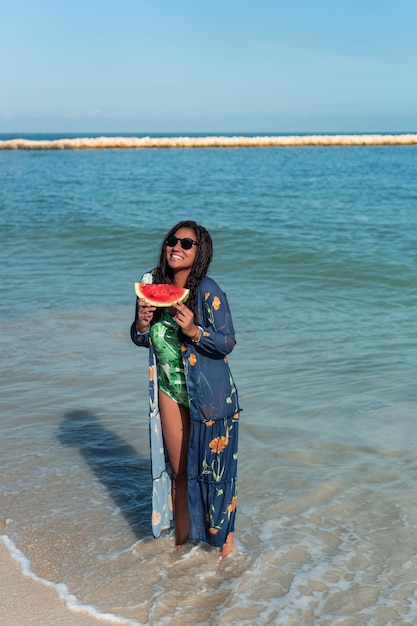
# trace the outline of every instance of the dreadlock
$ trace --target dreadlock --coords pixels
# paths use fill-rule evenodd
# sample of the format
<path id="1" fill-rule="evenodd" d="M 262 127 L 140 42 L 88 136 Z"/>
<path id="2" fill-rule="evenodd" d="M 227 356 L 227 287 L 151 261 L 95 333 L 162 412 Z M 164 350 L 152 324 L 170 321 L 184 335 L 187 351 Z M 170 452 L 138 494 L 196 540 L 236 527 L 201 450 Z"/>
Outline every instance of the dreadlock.
<path id="1" fill-rule="evenodd" d="M 172 271 L 167 262 L 166 257 L 166 241 L 170 235 L 174 235 L 181 228 L 187 228 L 192 230 L 195 234 L 195 239 L 198 243 L 196 257 L 186 282 L 185 287 L 191 291 L 186 303 L 188 307 L 195 313 L 197 294 L 198 288 L 201 281 L 207 272 L 213 256 L 213 246 L 211 236 L 205 228 L 194 221 L 186 220 L 178 223 L 168 232 L 164 239 L 161 249 L 159 263 L 158 267 L 154 270 L 155 280 L 156 283 L 166 283 L 171 284 L 173 275 Z"/>

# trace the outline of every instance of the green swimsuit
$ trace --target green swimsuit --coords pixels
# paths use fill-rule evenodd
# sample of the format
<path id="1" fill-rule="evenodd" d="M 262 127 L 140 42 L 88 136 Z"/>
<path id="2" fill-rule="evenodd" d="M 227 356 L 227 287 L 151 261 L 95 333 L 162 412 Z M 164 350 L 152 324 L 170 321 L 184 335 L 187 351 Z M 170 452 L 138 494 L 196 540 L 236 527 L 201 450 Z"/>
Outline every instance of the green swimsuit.
<path id="1" fill-rule="evenodd" d="M 177 403 L 189 408 L 189 399 L 180 348 L 181 346 L 178 333 L 179 327 L 166 308 L 164 310 L 160 320 L 151 326 L 150 332 L 152 343 L 156 357 L 158 385 L 160 390 Z"/>

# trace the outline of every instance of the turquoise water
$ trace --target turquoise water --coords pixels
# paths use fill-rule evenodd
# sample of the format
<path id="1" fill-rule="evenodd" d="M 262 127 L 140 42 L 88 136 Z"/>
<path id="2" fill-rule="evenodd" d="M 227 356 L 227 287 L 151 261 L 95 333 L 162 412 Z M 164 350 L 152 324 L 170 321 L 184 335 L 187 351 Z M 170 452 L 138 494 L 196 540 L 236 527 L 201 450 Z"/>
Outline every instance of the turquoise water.
<path id="1" fill-rule="evenodd" d="M 138 624 L 413 624 L 417 619 L 415 582 L 417 511 L 415 485 L 417 478 L 416 412 L 417 318 L 417 164 L 415 147 L 192 149 L 0 152 L 0 315 L 2 370 L 0 385 L 2 457 L 0 532 L 17 555 L 26 555 L 33 571 L 44 580 L 66 585 L 68 604 Z M 238 549 L 232 558 L 219 563 L 216 552 L 192 545 L 175 555 L 172 535 L 153 541 L 149 526 L 146 353 L 135 347 L 127 336 L 134 309 L 133 281 L 155 264 L 163 236 L 174 223 L 187 217 L 203 223 L 212 233 L 216 252 L 210 273 L 227 292 L 239 341 L 230 360 L 242 403 L 237 531 Z"/>

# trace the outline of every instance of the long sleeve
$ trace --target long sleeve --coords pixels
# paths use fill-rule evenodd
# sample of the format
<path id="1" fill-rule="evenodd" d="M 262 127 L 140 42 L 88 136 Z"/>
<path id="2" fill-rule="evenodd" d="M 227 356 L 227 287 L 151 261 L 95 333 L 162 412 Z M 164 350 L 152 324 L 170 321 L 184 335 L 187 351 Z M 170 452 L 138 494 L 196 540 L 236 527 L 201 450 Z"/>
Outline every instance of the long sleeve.
<path id="1" fill-rule="evenodd" d="M 131 326 L 130 331 L 131 340 L 138 346 L 149 348 L 149 331 L 145 332 L 146 333 L 141 333 L 136 330 L 137 312 L 137 307 L 135 304 L 135 319 Z"/>
<path id="2" fill-rule="evenodd" d="M 201 338 L 196 347 L 197 351 L 213 358 L 222 358 L 232 351 L 236 343 L 231 314 L 226 295 L 221 290 L 215 281 L 207 277 L 202 282 L 200 288 L 196 318 L 197 324 L 202 327 L 203 331 Z"/>
<path id="3" fill-rule="evenodd" d="M 136 298 L 135 305 L 135 310 L 134 321 L 131 326 L 130 331 L 131 340 L 138 346 L 149 348 L 149 332 L 141 333 L 136 330 L 136 323 L 138 319 L 137 304 L 138 298 Z M 148 272 L 143 275 L 139 282 L 146 284 L 147 283 L 152 283 L 153 277 L 153 272 Z"/>

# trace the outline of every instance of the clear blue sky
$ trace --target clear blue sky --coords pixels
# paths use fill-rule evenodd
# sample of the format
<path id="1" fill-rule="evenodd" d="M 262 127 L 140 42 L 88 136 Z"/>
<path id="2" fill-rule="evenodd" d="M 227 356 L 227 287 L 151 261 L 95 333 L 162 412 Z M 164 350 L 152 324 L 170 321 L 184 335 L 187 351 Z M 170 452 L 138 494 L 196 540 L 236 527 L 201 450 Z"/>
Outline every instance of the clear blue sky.
<path id="1" fill-rule="evenodd" d="M 417 132 L 417 0 L 113 0 L 0 0 L 0 132 L 181 132 Z"/>

